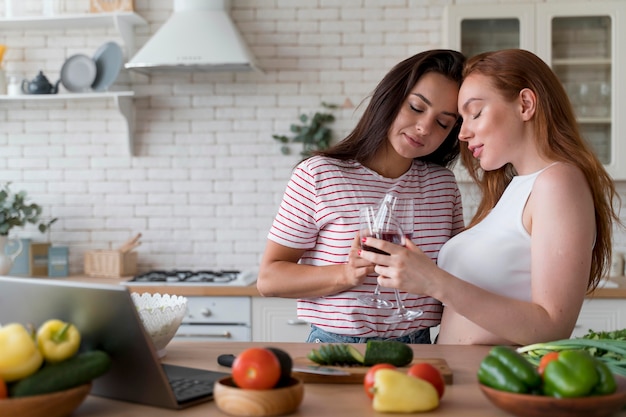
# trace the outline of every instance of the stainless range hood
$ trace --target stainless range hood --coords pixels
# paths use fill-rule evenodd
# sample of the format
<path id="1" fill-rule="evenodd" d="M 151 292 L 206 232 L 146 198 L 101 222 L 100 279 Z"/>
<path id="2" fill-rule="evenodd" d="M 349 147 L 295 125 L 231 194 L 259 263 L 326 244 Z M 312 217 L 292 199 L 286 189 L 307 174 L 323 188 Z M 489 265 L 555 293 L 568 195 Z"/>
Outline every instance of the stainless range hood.
<path id="1" fill-rule="evenodd" d="M 230 7 L 230 0 L 174 0 L 174 13 L 125 66 L 125 68 L 147 74 L 165 72 L 245 71 L 259 70 L 253 57 L 241 35 L 228 14 Z"/>

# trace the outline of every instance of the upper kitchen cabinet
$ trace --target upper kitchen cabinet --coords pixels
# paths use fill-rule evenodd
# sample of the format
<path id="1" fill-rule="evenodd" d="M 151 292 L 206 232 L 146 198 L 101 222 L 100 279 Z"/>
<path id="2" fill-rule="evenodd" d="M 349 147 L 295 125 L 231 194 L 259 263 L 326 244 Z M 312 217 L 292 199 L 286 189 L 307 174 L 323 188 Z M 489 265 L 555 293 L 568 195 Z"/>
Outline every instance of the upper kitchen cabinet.
<path id="1" fill-rule="evenodd" d="M 550 65 L 562 82 L 571 100 L 582 133 L 614 179 L 626 180 L 626 143 L 624 137 L 626 122 L 618 117 L 626 108 L 626 85 L 619 76 L 626 68 L 623 55 L 618 52 L 626 50 L 626 2 L 609 1 L 605 2 L 554 3 L 528 4 L 524 5 L 494 4 L 449 6 L 447 10 L 443 37 L 447 47 L 459 50 L 469 56 L 485 51 L 510 48 L 522 48 L 534 52 Z M 467 175 L 460 166 L 456 172 L 460 181 L 469 180 Z"/>

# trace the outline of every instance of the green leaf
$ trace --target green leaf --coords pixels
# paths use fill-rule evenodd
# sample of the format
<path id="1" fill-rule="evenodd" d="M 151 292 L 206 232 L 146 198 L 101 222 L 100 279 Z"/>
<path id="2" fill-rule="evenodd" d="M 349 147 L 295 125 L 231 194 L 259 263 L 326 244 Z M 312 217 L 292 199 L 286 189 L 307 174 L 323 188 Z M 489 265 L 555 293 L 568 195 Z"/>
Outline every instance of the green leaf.
<path id="1" fill-rule="evenodd" d="M 316 112 L 312 116 L 305 114 L 299 115 L 298 120 L 302 123 L 301 125 L 295 124 L 290 124 L 290 131 L 294 134 L 291 138 L 287 136 L 274 134 L 272 137 L 281 143 L 286 144 L 290 142 L 303 144 L 301 155 L 307 157 L 311 155 L 314 151 L 323 150 L 329 147 L 332 139 L 332 131 L 326 125 L 335 121 L 335 116 L 331 113 Z M 339 109 L 339 105 L 322 102 L 322 107 L 330 110 Z M 286 155 L 289 154 L 285 146 L 281 146 L 281 153 Z"/>

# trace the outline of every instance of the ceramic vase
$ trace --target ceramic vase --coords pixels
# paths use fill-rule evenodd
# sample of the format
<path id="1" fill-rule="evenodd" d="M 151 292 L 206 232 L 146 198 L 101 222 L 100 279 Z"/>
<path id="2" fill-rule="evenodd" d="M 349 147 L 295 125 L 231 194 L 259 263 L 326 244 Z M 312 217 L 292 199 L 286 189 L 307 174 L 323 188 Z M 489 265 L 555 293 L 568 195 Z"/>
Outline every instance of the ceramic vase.
<path id="1" fill-rule="evenodd" d="M 15 260 L 20 254 L 22 252 L 23 246 L 21 240 L 14 238 L 10 238 L 6 235 L 0 235 L 0 275 L 4 275 L 8 274 L 12 267 Z M 7 251 L 7 245 L 11 246 L 10 247 L 11 251 Z M 10 242 L 13 243 L 9 245 Z"/>

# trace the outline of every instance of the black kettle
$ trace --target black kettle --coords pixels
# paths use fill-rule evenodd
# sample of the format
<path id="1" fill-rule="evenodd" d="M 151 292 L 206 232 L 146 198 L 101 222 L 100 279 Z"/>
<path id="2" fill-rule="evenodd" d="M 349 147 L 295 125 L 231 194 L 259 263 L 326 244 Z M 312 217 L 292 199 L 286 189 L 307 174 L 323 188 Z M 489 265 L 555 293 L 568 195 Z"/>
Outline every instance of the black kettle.
<path id="1" fill-rule="evenodd" d="M 49 81 L 42 71 L 39 71 L 38 75 L 31 81 L 24 79 L 21 86 L 22 92 L 26 94 L 56 94 L 58 91 L 58 86 L 61 80 L 59 79 L 53 86 Z"/>

